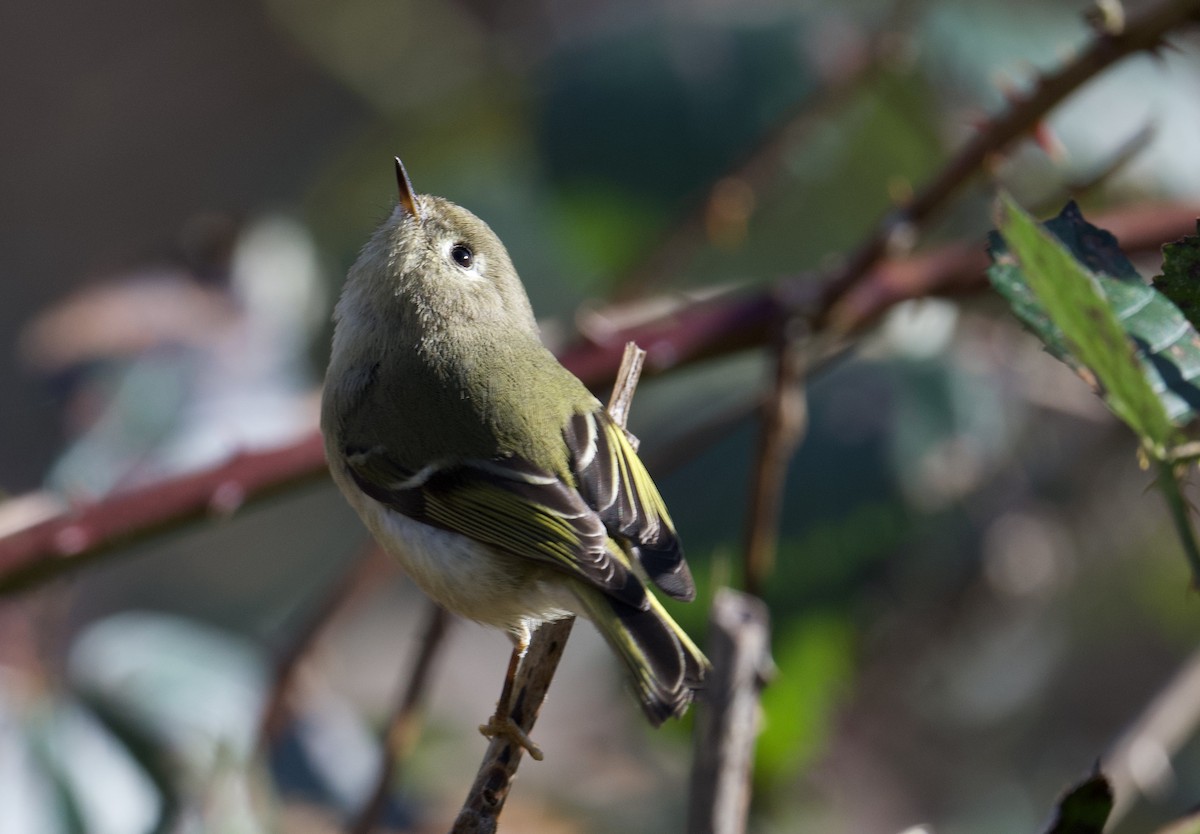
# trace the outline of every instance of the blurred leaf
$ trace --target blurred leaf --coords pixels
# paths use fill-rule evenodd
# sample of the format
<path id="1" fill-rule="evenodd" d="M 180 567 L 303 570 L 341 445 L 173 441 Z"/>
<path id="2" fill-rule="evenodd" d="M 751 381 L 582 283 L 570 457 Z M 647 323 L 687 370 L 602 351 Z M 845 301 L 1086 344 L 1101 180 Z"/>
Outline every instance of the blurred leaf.
<path id="1" fill-rule="evenodd" d="M 53 729 L 57 716 L 53 709 L 46 709 L 29 725 L 30 735 L 30 748 L 48 784 L 55 808 L 58 813 L 59 831 L 63 834 L 86 834 L 89 830 L 80 800 L 62 764 L 54 751 Z"/>
<path id="2" fill-rule="evenodd" d="M 861 581 L 904 537 L 909 530 L 909 520 L 903 506 L 898 501 L 873 501 L 863 496 L 860 503 L 843 514 L 828 516 L 808 523 L 803 533 L 785 536 L 780 542 L 776 572 L 764 593 L 775 617 L 804 615 L 815 605 L 835 604 L 845 598 L 846 591 Z"/>
<path id="3" fill-rule="evenodd" d="M 435 100 L 443 110 L 451 109 L 442 104 L 487 75 L 487 33 L 467 11 L 459 5 L 415 0 L 394 3 L 387 0 L 355 0 L 334 4 L 305 0 L 287 2 L 272 0 L 264 4 L 269 15 L 288 33 L 305 53 L 383 114 L 399 112 Z M 454 37 L 439 37 L 443 32 L 454 32 Z"/>
<path id="4" fill-rule="evenodd" d="M 82 689 L 76 692 L 80 702 L 91 714 L 125 749 L 152 783 L 160 801 L 158 818 L 152 830 L 154 834 L 172 831 L 183 803 L 178 782 L 180 774 L 166 746 L 126 704 L 97 690 Z"/>
<path id="5" fill-rule="evenodd" d="M 1001 208 L 1000 231 L 1015 257 L 993 238 L 992 252 L 995 263 L 988 272 L 994 287 L 1009 300 L 1015 314 L 1028 324 L 1055 355 L 1094 381 L 1109 407 L 1133 429 L 1158 458 L 1164 457 L 1178 434 L 1174 425 L 1192 421 L 1200 404 L 1200 392 L 1190 381 L 1200 374 L 1200 336 L 1167 298 L 1143 283 L 1110 234 L 1086 223 L 1073 203 L 1042 229 L 1006 195 Z"/>
<path id="6" fill-rule="evenodd" d="M 628 268 L 635 257 L 650 242 L 652 233 L 662 222 L 660 210 L 634 193 L 597 182 L 571 184 L 563 188 L 556 206 L 557 236 L 564 244 L 573 266 L 560 272 L 559 280 L 576 282 L 593 291 L 599 287 L 587 286 L 590 278 Z"/>
<path id="7" fill-rule="evenodd" d="M 769 177 L 747 179 L 755 195 L 742 241 L 709 241 L 692 251 L 672 253 L 672 286 L 698 286 L 738 279 L 765 282 L 820 263 L 830 255 L 852 248 L 864 233 L 866 218 L 890 210 L 889 188 L 926 179 L 943 159 L 942 136 L 930 127 L 938 122 L 930 107 L 931 89 L 922 75 L 910 72 L 882 72 L 865 77 L 862 84 L 821 111 L 778 150 L 779 156 Z"/>
<path id="8" fill-rule="evenodd" d="M 777 677 L 764 689 L 761 701 L 765 719 L 757 747 L 755 777 L 770 783 L 786 778 L 807 764 L 823 750 L 832 726 L 831 716 L 853 673 L 852 629 L 844 619 L 830 616 L 815 616 L 799 621 L 779 640 L 773 653 L 780 671 Z"/>
<path id="9" fill-rule="evenodd" d="M 1200 235 L 1189 235 L 1176 242 L 1163 247 L 1164 258 L 1161 275 L 1153 281 L 1153 287 L 1172 301 L 1195 327 L 1200 316 Z M 1200 233 L 1200 220 L 1196 226 Z"/>
<path id="10" fill-rule="evenodd" d="M 808 33 L 809 19 L 803 15 L 783 13 L 768 19 L 715 25 L 697 19 L 683 26 L 673 17 L 650 16 L 641 24 L 599 28 L 593 35 L 568 39 L 538 68 L 537 84 L 544 90 L 535 114 L 539 145 L 550 177 L 557 182 L 604 182 L 630 195 L 632 201 L 671 205 L 684 196 L 705 190 L 716 175 L 746 153 L 748 149 L 817 86 L 818 77 L 805 50 L 795 48 Z"/>
<path id="11" fill-rule="evenodd" d="M 1059 800 L 1053 823 L 1045 834 L 1101 834 L 1113 805 L 1112 789 L 1106 777 L 1097 772 L 1074 787 Z"/>

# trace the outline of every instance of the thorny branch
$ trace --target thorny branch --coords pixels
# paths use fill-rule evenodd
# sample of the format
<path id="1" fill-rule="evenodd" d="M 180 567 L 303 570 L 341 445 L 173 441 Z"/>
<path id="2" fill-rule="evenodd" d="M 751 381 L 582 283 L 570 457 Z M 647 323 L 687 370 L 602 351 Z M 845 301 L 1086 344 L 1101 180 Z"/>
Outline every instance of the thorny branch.
<path id="1" fill-rule="evenodd" d="M 300 440 L 274 450 L 243 453 L 220 465 L 73 507 L 21 524 L 0 539 L 0 597 L 24 591 L 188 523 L 220 518 L 253 503 L 324 479 L 326 470 L 321 438 L 316 431 Z M 666 315 L 620 330 L 606 340 L 578 342 L 558 352 L 561 362 L 592 388 L 601 388 L 613 380 L 625 341 L 635 341 L 646 348 L 646 374 L 661 373 L 708 358 L 726 355 L 767 344 L 788 312 L 821 294 L 821 285 L 810 276 L 798 276 L 773 287 L 682 304 Z M 972 294 L 986 289 L 987 257 L 979 243 L 954 243 L 912 256 L 886 259 L 874 265 L 839 301 L 839 319 L 851 333 L 862 331 L 893 305 L 917 297 Z M 1200 205 L 1157 202 L 1124 208 L 1097 217 L 1095 223 L 1114 232 L 1129 255 L 1154 252 L 1165 242 L 1193 233 Z"/>
<path id="2" fill-rule="evenodd" d="M 863 243 L 853 252 L 845 264 L 824 286 L 816 304 L 816 320 L 836 331 L 847 331 L 850 325 L 841 306 L 842 298 L 864 279 L 872 267 L 899 242 L 912 239 L 916 230 L 948 202 L 963 186 L 984 169 L 988 160 L 1001 154 L 1011 143 L 1032 131 L 1050 110 L 1087 82 L 1120 59 L 1140 51 L 1158 51 L 1167 33 L 1189 22 L 1196 22 L 1200 12 L 1200 0 L 1174 1 L 1152 7 L 1112 28 L 1099 27 L 1086 49 L 1055 72 L 1040 77 L 1028 95 L 1014 96 L 1008 109 L 989 120 L 937 175 L 906 202 L 880 220 Z"/>
<path id="3" fill-rule="evenodd" d="M 523 753 L 521 746 L 502 736 L 497 736 L 490 742 L 474 782 L 450 834 L 493 834 Z M 513 690 L 512 717 L 527 734 L 532 729 L 574 623 L 573 617 L 542 625 L 535 633 L 519 668 Z M 624 428 L 645 355 L 634 342 L 627 345 L 608 407 L 609 414 Z"/>
<path id="4" fill-rule="evenodd" d="M 231 515 L 253 501 L 258 501 L 323 480 L 327 477 L 321 436 L 316 431 L 299 440 L 272 450 L 241 453 L 220 465 L 111 495 L 100 500 L 69 507 L 16 529 L 0 539 L 0 596 L 23 591 L 120 550 L 195 521 L 210 521 Z"/>
<path id="5" fill-rule="evenodd" d="M 755 293 L 730 295 L 682 306 L 667 316 L 620 331 L 601 342 L 582 342 L 565 350 L 559 359 L 584 382 L 597 388 L 611 380 L 625 341 L 635 341 L 647 348 L 647 372 L 660 372 L 691 362 L 768 343 L 781 322 L 801 310 L 815 311 L 818 332 L 829 326 L 844 336 L 856 332 L 899 301 L 924 295 L 970 292 L 983 288 L 984 255 L 974 245 L 960 244 L 912 258 L 886 258 L 890 245 L 924 223 L 993 158 L 1034 127 L 1071 92 L 1126 55 L 1161 47 L 1166 33 L 1198 17 L 1200 0 L 1163 3 L 1131 18 L 1118 30 L 1102 29 L 1087 48 L 1061 69 L 1040 79 L 1035 88 L 990 122 L 909 202 L 882 219 L 841 269 L 824 281 L 807 274 Z M 188 522 L 229 514 L 244 504 L 323 477 L 325 468 L 320 437 L 314 434 L 275 451 L 246 453 L 220 466 L 59 512 L 0 538 L 0 596 L 20 592 L 111 553 Z M 1134 252 L 1192 232 L 1196 206 L 1170 209 L 1160 205 L 1128 210 L 1098 221 L 1122 238 L 1127 251 Z M 1121 233 L 1122 221 L 1161 223 L 1147 239 L 1130 240 Z"/>

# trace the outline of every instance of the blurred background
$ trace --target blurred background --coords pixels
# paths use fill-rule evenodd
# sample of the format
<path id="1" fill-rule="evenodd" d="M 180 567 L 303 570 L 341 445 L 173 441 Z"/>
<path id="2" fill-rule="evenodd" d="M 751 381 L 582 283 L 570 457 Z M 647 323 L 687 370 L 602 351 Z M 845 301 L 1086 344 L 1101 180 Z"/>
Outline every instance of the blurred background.
<path id="1" fill-rule="evenodd" d="M 850 3 L 615 0 L 577 4 L 418 0 L 115 0 L 9 0 L 0 27 L 0 218 L 0 525 L 300 438 L 313 428 L 335 297 L 356 251 L 395 201 L 391 156 L 401 154 L 418 190 L 446 196 L 483 216 L 508 245 L 552 346 L 597 333 L 648 309 L 645 299 L 775 282 L 831 263 L 968 137 L 981 118 L 1089 38 L 1082 2 L 943 0 Z M 790 469 L 777 567 L 767 587 L 779 675 L 766 691 L 755 773 L 752 831 L 973 834 L 1038 830 L 1058 793 L 1110 753 L 1129 766 L 1118 832 L 1148 831 L 1200 801 L 1199 686 L 1187 688 L 1200 617 L 1185 563 L 1129 436 L 1074 375 L 1042 352 L 994 298 L 905 304 L 809 388 L 810 429 Z M 0 832 L 337 831 L 362 805 L 378 770 L 378 738 L 420 641 L 427 603 L 394 569 L 362 558 L 366 533 L 330 484 L 301 487 L 226 519 L 173 531 L 61 581 L 0 601 Z M 525 763 L 501 825 L 510 832 L 683 831 L 690 723 L 649 731 L 591 626 L 578 627 L 534 735 L 548 761 Z M 1200 54 L 1194 37 L 1175 37 L 1176 49 L 1125 61 L 1055 110 L 1041 139 L 997 162 L 993 174 L 1027 206 L 1052 209 L 1131 147 L 1131 159 L 1082 195 L 1085 212 L 1164 198 L 1200 202 Z M 748 351 L 643 382 L 630 420 L 687 545 L 702 600 L 671 610 L 703 642 L 707 593 L 737 573 L 757 427 L 751 413 L 774 373 L 766 356 Z M 424 728 L 381 819 L 391 830 L 444 831 L 465 794 L 485 744 L 475 731 L 498 695 L 508 650 L 504 637 L 458 621 L 435 663 Z M 293 687 L 289 722 L 257 756 L 256 737 L 275 662 L 352 569 L 359 589 L 318 638 Z M 989 183 L 961 197 L 923 242 L 984 241 L 993 191 Z M 1168 745 L 1121 747 L 1121 739 L 1173 679 L 1187 692 Z"/>

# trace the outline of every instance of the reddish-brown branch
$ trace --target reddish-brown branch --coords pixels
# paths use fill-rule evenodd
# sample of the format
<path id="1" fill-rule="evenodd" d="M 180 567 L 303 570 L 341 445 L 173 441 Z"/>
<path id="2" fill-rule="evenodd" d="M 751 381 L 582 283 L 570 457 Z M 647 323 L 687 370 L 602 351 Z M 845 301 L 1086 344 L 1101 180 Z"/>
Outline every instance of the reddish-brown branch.
<path id="1" fill-rule="evenodd" d="M 1200 0 L 1174 1 L 1157 5 L 1129 18 L 1119 32 L 1100 31 L 1074 59 L 1056 71 L 1041 77 L 1029 94 L 1014 98 L 1009 107 L 986 123 L 934 178 L 914 194 L 910 200 L 881 219 L 867 238 L 850 256 L 845 264 L 823 288 L 816 305 L 817 319 L 840 331 L 849 329 L 841 304 L 843 298 L 868 275 L 869 271 L 886 253 L 898 234 L 906 238 L 942 208 L 966 183 L 983 170 L 988 159 L 1001 154 L 1015 141 L 1031 132 L 1056 105 L 1105 69 L 1125 57 L 1144 50 L 1153 51 L 1160 47 L 1166 33 L 1200 17 Z"/>
<path id="2" fill-rule="evenodd" d="M 801 275 L 756 292 L 736 293 L 690 304 L 664 317 L 623 329 L 602 340 L 579 342 L 560 352 L 560 360 L 590 386 L 599 388 L 610 383 L 626 341 L 635 341 L 647 351 L 646 374 L 652 375 L 689 363 L 768 344 L 784 319 L 794 310 L 818 299 L 826 290 L 812 275 Z M 841 308 L 845 330 L 852 335 L 873 323 L 894 304 L 913 298 L 965 294 L 986 289 L 987 256 L 982 238 L 977 241 L 954 243 L 909 256 L 884 260 L 874 265 L 844 298 Z M 1093 218 L 1094 223 L 1115 233 L 1125 251 L 1133 256 L 1156 251 L 1162 244 L 1194 232 L 1200 203 L 1149 203 L 1112 211 Z"/>
<path id="3" fill-rule="evenodd" d="M 299 441 L 275 450 L 241 454 L 221 465 L 78 506 L 0 538 L 0 596 L 14 593 L 78 568 L 111 551 L 132 545 L 187 522 L 228 515 L 240 506 L 325 477 L 325 464 L 320 436 L 315 431 Z M 669 316 L 619 331 L 606 340 L 575 343 L 559 353 L 563 363 L 593 389 L 609 385 L 615 377 L 626 341 L 636 341 L 647 350 L 645 374 L 655 374 L 703 359 L 767 344 L 783 319 L 800 303 L 820 296 L 822 287 L 806 275 L 763 289 L 689 304 Z M 915 297 L 972 293 L 985 288 L 986 256 L 981 242 L 953 244 L 910 257 L 886 260 L 874 266 L 842 299 L 839 312 L 847 329 L 853 333 L 869 325 L 894 304 Z M 1115 233 L 1126 252 L 1134 256 L 1156 250 L 1161 244 L 1194 232 L 1200 205 L 1161 203 L 1124 208 L 1095 218 L 1093 222 Z"/>
<path id="4" fill-rule="evenodd" d="M 909 257 L 886 260 L 875 265 L 839 302 L 839 317 L 847 332 L 856 333 L 877 320 L 880 315 L 901 301 L 930 296 L 956 296 L 980 291 L 988 286 L 985 272 L 989 260 L 982 242 L 976 243 L 954 243 Z M 1155 253 L 1163 244 L 1195 232 L 1196 216 L 1200 215 L 1200 204 L 1159 203 L 1143 205 L 1115 211 L 1093 218 L 1095 224 L 1112 232 L 1117 238 L 1123 250 L 1132 257 Z"/>
<path id="5" fill-rule="evenodd" d="M 258 500 L 324 478 L 325 472 L 322 440 L 316 431 L 300 440 L 271 451 L 241 453 L 221 465 L 113 495 L 95 502 L 80 505 L 0 539 L 0 595 L 16 592 L 83 565 L 115 549 L 144 540 L 188 521 L 227 517 L 251 500 Z"/>

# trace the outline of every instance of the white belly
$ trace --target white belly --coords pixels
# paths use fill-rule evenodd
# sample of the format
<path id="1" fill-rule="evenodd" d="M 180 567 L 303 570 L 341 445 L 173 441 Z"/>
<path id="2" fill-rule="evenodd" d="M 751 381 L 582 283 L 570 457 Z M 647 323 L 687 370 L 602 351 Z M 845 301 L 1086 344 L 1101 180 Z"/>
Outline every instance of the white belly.
<path id="1" fill-rule="evenodd" d="M 530 632 L 540 623 L 572 615 L 578 607 L 566 577 L 533 562 L 498 552 L 466 537 L 418 522 L 394 511 L 356 490 L 350 500 L 384 550 L 397 559 L 415 583 L 429 596 L 450 611 L 478 622 L 508 631 L 520 642 L 527 642 Z"/>

